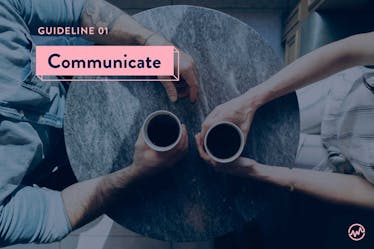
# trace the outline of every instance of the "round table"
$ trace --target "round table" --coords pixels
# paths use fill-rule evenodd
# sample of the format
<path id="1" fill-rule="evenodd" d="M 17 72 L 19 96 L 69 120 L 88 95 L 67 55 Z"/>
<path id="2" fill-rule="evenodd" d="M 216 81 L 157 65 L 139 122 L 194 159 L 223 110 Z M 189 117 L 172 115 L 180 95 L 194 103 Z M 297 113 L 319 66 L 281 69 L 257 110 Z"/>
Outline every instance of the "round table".
<path id="1" fill-rule="evenodd" d="M 214 107 L 237 96 L 276 73 L 281 67 L 281 61 L 256 31 L 239 20 L 215 10 L 189 6 L 167 6 L 142 12 L 134 16 L 136 20 L 151 29 L 162 33 L 176 45 L 194 58 L 199 75 L 200 86 L 198 102 L 191 105 L 187 99 L 180 100 L 176 103 L 170 103 L 163 88 L 159 83 L 145 82 L 82 82 L 72 83 L 68 93 L 64 132 L 68 156 L 77 179 L 81 181 L 107 174 L 127 166 L 131 163 L 136 139 L 141 126 L 146 116 L 153 111 L 165 109 L 175 113 L 188 128 L 189 136 L 189 155 L 175 167 L 156 176 L 134 185 L 120 197 L 108 214 L 116 221 L 127 228 L 143 235 L 159 239 L 177 241 L 195 241 L 209 239 L 232 231 L 247 222 L 256 220 L 266 225 L 266 230 L 276 232 L 273 227 L 276 223 L 284 224 L 282 213 L 287 206 L 287 195 L 285 191 L 263 183 L 217 173 L 200 159 L 192 135 L 198 132 L 204 119 Z M 299 117 L 296 93 L 291 93 L 264 106 L 256 113 L 243 155 L 271 165 L 293 166 L 299 138 Z"/>

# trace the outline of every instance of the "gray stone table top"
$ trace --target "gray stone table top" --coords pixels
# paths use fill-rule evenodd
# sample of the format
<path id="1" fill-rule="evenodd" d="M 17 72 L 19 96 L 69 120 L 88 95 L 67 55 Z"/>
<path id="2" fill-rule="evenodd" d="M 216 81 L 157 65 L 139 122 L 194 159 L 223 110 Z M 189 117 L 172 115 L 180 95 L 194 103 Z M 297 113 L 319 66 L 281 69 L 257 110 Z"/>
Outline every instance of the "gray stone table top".
<path id="1" fill-rule="evenodd" d="M 198 132 L 205 117 L 214 107 L 235 97 L 265 80 L 280 69 L 281 61 L 259 35 L 253 29 L 236 19 L 220 12 L 204 8 L 187 6 L 168 6 L 149 10 L 135 15 L 135 19 L 151 29 L 162 33 L 175 44 L 194 58 L 198 69 L 200 84 L 200 92 L 198 102 L 191 105 L 186 98 L 173 104 L 169 102 L 163 88 L 158 83 L 144 82 L 124 82 L 120 83 L 94 82 L 86 82 L 72 83 L 68 95 L 65 122 L 65 138 L 68 155 L 75 174 L 80 181 L 107 174 L 131 164 L 135 141 L 143 121 L 148 114 L 159 109 L 169 110 L 176 114 L 188 128 L 190 141 L 189 155 L 173 169 L 133 186 L 121 197 L 109 213 L 112 218 L 124 226 L 138 233 L 158 239 L 178 241 L 194 241 L 208 239 L 231 231 L 249 221 L 258 220 L 267 224 L 269 229 L 281 215 L 276 215 L 275 210 L 285 208 L 288 195 L 274 187 L 247 179 L 243 179 L 225 175 L 215 172 L 200 159 L 192 135 Z M 293 166 L 298 143 L 299 129 L 299 115 L 296 95 L 292 93 L 266 105 L 257 112 L 252 126 L 247 144 L 243 154 L 265 164 Z"/>

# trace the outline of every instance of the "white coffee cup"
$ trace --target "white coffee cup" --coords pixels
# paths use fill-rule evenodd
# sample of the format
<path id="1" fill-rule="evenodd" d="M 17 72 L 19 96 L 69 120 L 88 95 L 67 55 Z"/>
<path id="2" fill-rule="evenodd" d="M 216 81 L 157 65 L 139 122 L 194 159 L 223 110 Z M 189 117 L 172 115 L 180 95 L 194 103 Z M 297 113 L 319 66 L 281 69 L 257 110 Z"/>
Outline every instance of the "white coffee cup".
<path id="1" fill-rule="evenodd" d="M 245 143 L 244 135 L 242 131 L 238 126 L 231 122 L 224 121 L 215 124 L 209 128 L 205 136 L 204 141 L 204 147 L 207 154 L 215 161 L 219 163 L 229 163 L 234 161 L 239 158 L 244 149 Z"/>
<path id="2" fill-rule="evenodd" d="M 176 115 L 168 111 L 164 110 L 160 110 L 154 112 L 147 116 L 143 124 L 142 128 L 142 132 L 145 143 L 151 148 L 156 151 L 163 152 L 168 151 L 174 148 L 179 142 L 181 138 L 182 134 L 182 125 L 180 121 Z"/>

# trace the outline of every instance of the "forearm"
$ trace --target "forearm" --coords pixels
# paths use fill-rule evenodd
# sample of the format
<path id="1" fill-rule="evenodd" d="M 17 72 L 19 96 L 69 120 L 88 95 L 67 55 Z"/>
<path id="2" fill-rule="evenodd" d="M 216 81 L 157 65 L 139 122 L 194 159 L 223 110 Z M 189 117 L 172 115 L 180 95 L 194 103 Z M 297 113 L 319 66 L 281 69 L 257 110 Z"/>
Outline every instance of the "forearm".
<path id="1" fill-rule="evenodd" d="M 64 205 L 72 227 L 74 229 L 89 222 L 104 213 L 107 208 L 114 202 L 119 193 L 135 181 L 141 177 L 141 175 L 138 171 L 135 166 L 130 166 L 121 170 L 105 176 L 74 184 L 63 190 L 62 195 Z"/>
<path id="2" fill-rule="evenodd" d="M 361 177 L 353 175 L 348 175 L 336 173 L 322 172 L 295 168 L 291 169 L 283 167 L 271 166 L 267 166 L 260 164 L 256 164 L 252 169 L 248 171 L 248 176 L 283 187 L 289 187 L 297 191 L 305 193 L 327 201 L 343 204 L 346 204 L 374 209 L 374 186 Z"/>
<path id="3" fill-rule="evenodd" d="M 89 36 L 88 38 L 98 43 L 107 44 L 144 45 L 149 37 L 152 36 L 153 32 L 136 22 L 133 18 L 121 10 L 107 2 L 103 0 L 87 0 L 83 8 L 81 22 L 82 27 L 107 27 L 109 31 L 109 35 L 99 35 Z"/>
<path id="4" fill-rule="evenodd" d="M 338 72 L 351 67 L 359 65 L 366 65 L 374 63 L 374 45 L 371 44 L 374 37 L 374 33 L 368 33 L 353 36 L 327 45 L 316 50 L 298 59 L 261 84 L 249 90 L 245 95 L 248 104 L 252 104 L 252 102 L 260 106 L 276 98 L 284 95 L 310 84 L 325 78 Z"/>
<path id="5" fill-rule="evenodd" d="M 92 220 L 103 213 L 121 196 L 120 194 L 127 190 L 129 186 L 142 179 L 153 176 L 162 170 L 175 165 L 182 157 L 186 155 L 188 148 L 188 137 L 186 128 L 182 124 L 182 134 L 179 143 L 171 150 L 164 152 L 159 152 L 152 149 L 146 144 L 141 132 L 139 133 L 138 138 L 135 144 L 134 149 L 133 163 L 129 166 L 125 168 L 105 176 L 78 183 L 71 186 L 62 191 L 62 197 L 66 211 L 73 229 L 85 224 Z"/>

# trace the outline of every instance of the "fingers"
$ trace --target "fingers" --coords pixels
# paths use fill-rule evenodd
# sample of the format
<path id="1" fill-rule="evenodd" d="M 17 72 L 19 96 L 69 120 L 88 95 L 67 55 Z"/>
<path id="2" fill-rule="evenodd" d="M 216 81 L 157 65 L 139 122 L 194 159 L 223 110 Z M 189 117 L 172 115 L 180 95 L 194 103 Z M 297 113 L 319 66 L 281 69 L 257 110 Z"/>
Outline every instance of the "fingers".
<path id="1" fill-rule="evenodd" d="M 143 136 L 143 133 L 141 129 L 140 132 L 139 131 L 138 137 L 135 144 L 135 147 L 138 147 L 144 144 L 145 144 Z"/>
<path id="2" fill-rule="evenodd" d="M 178 98 L 178 93 L 176 88 L 173 82 L 163 81 L 161 81 L 161 82 L 165 89 L 169 99 L 172 102 L 176 102 Z"/>
<path id="3" fill-rule="evenodd" d="M 195 138 L 196 140 L 196 142 L 199 152 L 200 155 L 205 161 L 213 166 L 217 166 L 217 162 L 215 161 L 205 152 L 204 147 L 204 139 L 211 125 L 210 122 L 204 122 L 202 126 L 202 128 L 201 132 L 197 134 Z"/>
<path id="4" fill-rule="evenodd" d="M 174 82 L 175 86 L 177 90 L 178 96 L 178 98 L 183 98 L 189 96 L 190 91 L 189 86 L 186 81 L 182 79 L 183 80 L 177 81 L 179 82 Z"/>
<path id="5" fill-rule="evenodd" d="M 183 92 L 182 93 L 178 92 L 178 98 L 183 98 L 189 96 L 189 90 L 188 89 Z"/>
<path id="6" fill-rule="evenodd" d="M 213 110 L 206 118 L 202 125 L 201 130 L 201 134 L 200 139 L 201 137 L 201 143 L 203 143 L 202 139 L 206 136 L 206 134 L 211 126 L 212 126 L 216 123 L 224 119 L 222 118 L 221 117 L 220 119 L 219 114 L 223 112 L 219 110 L 219 106 L 218 106 L 213 109 Z"/>
<path id="7" fill-rule="evenodd" d="M 192 68 L 181 73 L 181 75 L 186 82 L 189 86 L 189 90 L 188 88 L 189 94 L 189 98 L 192 103 L 196 102 L 196 101 L 198 94 L 198 80 L 197 73 L 194 65 Z"/>
<path id="8" fill-rule="evenodd" d="M 188 147 L 188 135 L 187 130 L 185 125 L 182 125 L 182 134 L 181 139 L 178 145 L 178 149 L 181 151 L 185 151 Z"/>
<path id="9" fill-rule="evenodd" d="M 203 146 L 204 142 L 204 137 L 205 137 L 208 130 L 210 126 L 207 122 L 205 122 L 202 124 L 202 128 L 200 134 L 199 132 L 199 137 L 198 144 L 201 146 Z"/>
<path id="10" fill-rule="evenodd" d="M 161 82 L 165 89 L 167 94 L 170 101 L 175 102 L 179 99 L 177 98 L 183 98 L 189 96 L 191 100 L 191 91 L 195 97 L 191 101 L 191 102 L 195 102 L 196 101 L 197 93 L 197 89 L 196 87 L 192 87 L 192 89 L 187 83 L 186 86 L 187 86 L 185 89 L 181 90 L 178 89 L 178 83 L 163 81 L 161 81 Z"/>
<path id="11" fill-rule="evenodd" d="M 192 103 L 196 102 L 198 94 L 198 76 L 196 68 L 193 59 L 188 55 L 182 52 L 181 53 L 181 58 L 180 62 L 181 68 L 180 75 L 184 80 L 188 86 L 186 89 L 177 89 L 176 85 L 173 82 L 161 81 L 166 91 L 169 98 L 171 102 L 176 102 L 179 97 L 183 98 L 184 97 L 189 96 L 189 98 Z"/>
<path id="12" fill-rule="evenodd" d="M 199 133 L 195 135 L 195 139 L 199 154 L 200 154 L 200 157 L 208 163 L 212 165 L 212 166 L 216 166 L 217 165 L 215 161 L 211 158 L 210 157 L 205 151 L 203 145 L 204 144 L 199 142 L 203 139 L 201 139 L 201 134 Z"/>
<path id="13" fill-rule="evenodd" d="M 204 160 L 208 160 L 210 159 L 208 155 L 205 152 L 203 148 L 203 146 L 200 142 L 200 133 L 199 133 L 195 135 L 195 139 L 198 150 L 198 151 L 200 155 Z"/>
<path id="14" fill-rule="evenodd" d="M 249 133 L 253 119 L 253 117 L 251 114 L 246 121 L 246 122 L 243 123 L 240 127 L 240 128 L 243 132 L 245 136 L 245 138 L 246 140 Z"/>

